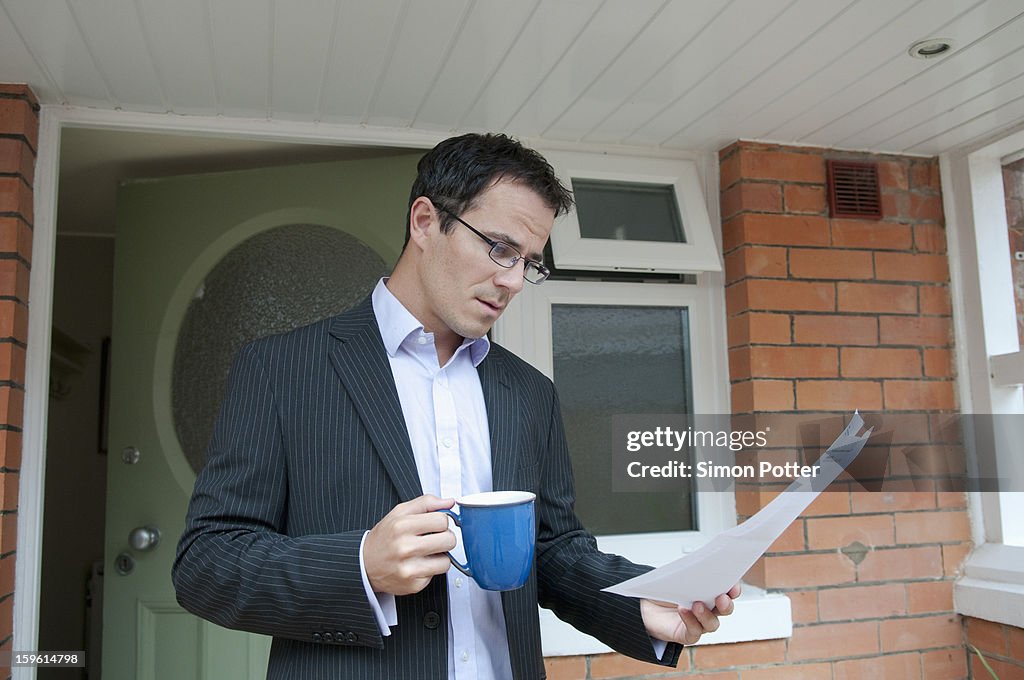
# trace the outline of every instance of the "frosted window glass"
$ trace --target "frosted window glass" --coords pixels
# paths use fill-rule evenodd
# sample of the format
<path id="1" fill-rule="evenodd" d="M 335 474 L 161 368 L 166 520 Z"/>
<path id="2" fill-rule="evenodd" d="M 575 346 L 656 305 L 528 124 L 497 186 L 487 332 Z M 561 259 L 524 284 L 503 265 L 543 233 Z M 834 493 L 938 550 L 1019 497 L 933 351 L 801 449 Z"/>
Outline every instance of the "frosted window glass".
<path id="1" fill-rule="evenodd" d="M 277 227 L 249 238 L 221 259 L 208 275 L 190 303 L 177 338 L 172 375 L 172 409 L 177 436 L 190 466 L 197 472 L 205 465 L 206 451 L 233 358 L 243 344 L 259 337 L 289 330 L 338 313 L 355 305 L 368 295 L 387 268 L 380 255 L 349 233 L 321 225 L 296 224 Z"/>
<path id="2" fill-rule="evenodd" d="M 686 243 L 674 186 L 631 182 L 592 180 L 573 178 L 572 182 L 581 238 L 678 243 Z"/>
<path id="3" fill-rule="evenodd" d="M 597 535 L 609 535 L 697 529 L 694 500 L 688 480 L 680 480 L 679 493 L 628 493 L 611 491 L 611 417 L 615 414 L 691 413 L 692 391 L 687 308 L 678 307 L 609 306 L 552 304 L 554 379 L 559 392 L 576 481 L 577 503 L 575 508 L 586 526 Z"/>

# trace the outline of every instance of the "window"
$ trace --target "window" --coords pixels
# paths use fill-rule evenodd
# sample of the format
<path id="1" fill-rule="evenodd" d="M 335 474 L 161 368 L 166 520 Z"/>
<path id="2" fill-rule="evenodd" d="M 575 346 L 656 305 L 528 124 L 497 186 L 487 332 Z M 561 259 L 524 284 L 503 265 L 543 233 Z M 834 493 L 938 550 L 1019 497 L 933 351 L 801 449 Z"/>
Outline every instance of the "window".
<path id="1" fill-rule="evenodd" d="M 722 268 L 696 166 L 693 161 L 627 157 L 573 152 L 547 152 L 547 156 L 561 179 L 573 188 L 578 209 L 556 221 L 551 240 L 555 266 L 561 269 L 682 273 L 717 272 Z"/>

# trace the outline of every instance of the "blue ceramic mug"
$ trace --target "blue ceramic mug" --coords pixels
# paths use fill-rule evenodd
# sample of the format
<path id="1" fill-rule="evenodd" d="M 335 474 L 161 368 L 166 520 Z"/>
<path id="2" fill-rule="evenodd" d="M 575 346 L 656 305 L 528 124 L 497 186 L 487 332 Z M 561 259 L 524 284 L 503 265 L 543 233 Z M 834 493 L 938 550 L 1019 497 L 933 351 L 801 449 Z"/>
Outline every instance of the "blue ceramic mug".
<path id="1" fill-rule="evenodd" d="M 535 497 L 533 493 L 518 491 L 497 491 L 469 495 L 458 499 L 460 513 L 444 510 L 462 530 L 462 542 L 466 557 L 466 564 L 461 563 L 448 552 L 449 558 L 455 567 L 475 580 L 481 588 L 497 591 L 513 590 L 523 586 L 527 580 L 533 564 L 535 548 Z"/>

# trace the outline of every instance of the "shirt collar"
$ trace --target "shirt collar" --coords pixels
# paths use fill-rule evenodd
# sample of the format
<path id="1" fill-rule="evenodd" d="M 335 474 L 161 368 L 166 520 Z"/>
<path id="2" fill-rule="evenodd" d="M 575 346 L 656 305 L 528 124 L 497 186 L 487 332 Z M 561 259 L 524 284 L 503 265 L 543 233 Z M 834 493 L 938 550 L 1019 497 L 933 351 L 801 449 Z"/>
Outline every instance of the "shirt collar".
<path id="1" fill-rule="evenodd" d="M 390 357 L 395 357 L 403 342 L 412 334 L 424 332 L 424 327 L 406 308 L 386 286 L 387 277 L 379 280 L 372 294 L 372 305 L 385 349 Z M 490 341 L 484 336 L 478 339 L 465 338 L 455 353 L 462 352 L 468 345 L 471 361 L 476 368 L 489 353 Z"/>

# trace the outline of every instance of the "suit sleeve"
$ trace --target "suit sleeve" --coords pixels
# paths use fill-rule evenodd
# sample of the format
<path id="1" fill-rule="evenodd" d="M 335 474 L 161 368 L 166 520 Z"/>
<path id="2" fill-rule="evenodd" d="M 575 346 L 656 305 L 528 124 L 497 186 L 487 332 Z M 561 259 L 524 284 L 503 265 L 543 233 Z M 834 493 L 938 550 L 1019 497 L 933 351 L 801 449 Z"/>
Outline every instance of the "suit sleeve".
<path id="1" fill-rule="evenodd" d="M 232 368 L 226 394 L 209 448 L 207 462 L 197 479 L 171 575 L 179 603 L 187 610 L 224 627 L 310 642 L 383 647 L 381 635 L 365 592 L 360 573 L 359 552 L 363 531 L 324 535 L 286 536 L 288 492 L 287 458 L 273 386 L 259 352 L 258 342 L 243 347 Z"/>
<path id="2" fill-rule="evenodd" d="M 552 396 L 546 455 L 541 459 L 541 479 L 538 503 L 539 526 L 537 556 L 538 595 L 541 606 L 552 609 L 557 616 L 582 631 L 595 637 L 617 651 L 642 661 L 675 667 L 683 646 L 670 642 L 660 660 L 655 655 L 651 637 L 647 633 L 641 616 L 639 600 L 602 592 L 601 589 L 650 570 L 649 566 L 638 565 L 620 556 L 599 552 L 595 538 L 583 527 L 573 509 L 575 494 L 571 464 L 557 395 L 551 386 Z"/>

